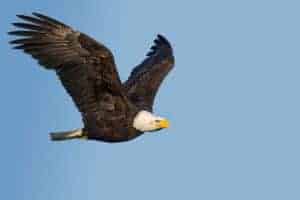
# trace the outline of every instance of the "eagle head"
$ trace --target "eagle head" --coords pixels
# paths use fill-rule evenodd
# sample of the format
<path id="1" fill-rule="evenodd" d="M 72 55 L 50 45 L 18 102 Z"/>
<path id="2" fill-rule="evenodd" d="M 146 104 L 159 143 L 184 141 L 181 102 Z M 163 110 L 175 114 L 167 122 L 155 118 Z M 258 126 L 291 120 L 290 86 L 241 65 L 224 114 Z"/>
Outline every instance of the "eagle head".
<path id="1" fill-rule="evenodd" d="M 157 116 L 156 116 L 150 112 L 142 110 L 143 111 L 138 112 L 133 121 L 133 127 L 138 130 L 143 132 L 150 131 L 156 131 L 161 129 L 168 128 L 170 125 L 168 120 L 164 118 Z"/>

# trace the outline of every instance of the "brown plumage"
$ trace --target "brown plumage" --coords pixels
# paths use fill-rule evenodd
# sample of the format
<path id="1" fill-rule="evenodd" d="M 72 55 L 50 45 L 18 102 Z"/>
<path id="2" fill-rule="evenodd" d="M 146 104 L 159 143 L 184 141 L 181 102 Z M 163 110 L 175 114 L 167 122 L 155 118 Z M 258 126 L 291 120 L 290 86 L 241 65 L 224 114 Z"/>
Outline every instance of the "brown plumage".
<path id="1" fill-rule="evenodd" d="M 120 79 L 115 65 L 113 56 L 108 48 L 83 33 L 74 30 L 65 24 L 47 16 L 34 12 L 32 16 L 17 15 L 24 22 L 12 24 L 20 29 L 8 33 L 19 37 L 15 40 L 11 41 L 15 49 L 20 49 L 37 60 L 39 64 L 50 70 L 54 70 L 68 93 L 72 98 L 79 111 L 81 112 L 84 125 L 82 131 L 77 133 L 78 130 L 53 134 L 52 139 L 56 140 L 85 137 L 92 139 L 110 142 L 116 142 L 127 141 L 141 135 L 142 131 L 135 129 L 132 124 L 135 117 L 139 111 L 144 110 L 152 112 L 153 102 L 158 89 L 164 78 L 174 65 L 174 59 L 171 46 L 163 36 L 159 35 L 154 41 L 154 45 L 151 49 L 146 58 L 141 64 L 134 68 L 128 80 L 123 85 Z"/>

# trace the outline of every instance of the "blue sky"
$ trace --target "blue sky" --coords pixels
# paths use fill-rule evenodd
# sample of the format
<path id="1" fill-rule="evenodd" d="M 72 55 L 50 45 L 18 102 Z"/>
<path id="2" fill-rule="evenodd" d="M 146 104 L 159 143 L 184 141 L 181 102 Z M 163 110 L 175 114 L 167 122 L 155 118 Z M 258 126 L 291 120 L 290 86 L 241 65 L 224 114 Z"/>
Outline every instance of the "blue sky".
<path id="1" fill-rule="evenodd" d="M 291 200 L 300 198 L 300 164 L 299 160 L 300 144 L 300 113 L 299 77 L 300 55 L 299 1 L 282 1 L 259 0 L 247 1 L 173 1 L 169 0 L 135 1 L 109 1 L 99 0 L 75 1 L 71 0 L 47 1 L 30 0 L 25 2 L 8 1 L 0 14 L 2 21 L 0 28 L 2 34 L 0 51 L 1 55 L 2 73 L 0 81 L 1 97 L 1 136 L 0 154 L 2 161 L 0 167 L 0 199 L 50 200 L 81 199 L 192 199 L 216 200 L 223 199 L 235 200 L 246 199 L 287 199 Z M 162 86 L 156 100 L 155 112 L 170 119 L 172 125 L 170 129 L 145 135 L 131 142 L 119 144 L 108 144 L 97 142 L 74 141 L 62 143 L 54 143 L 48 140 L 48 132 L 73 129 L 82 126 L 79 114 L 54 74 L 39 68 L 34 60 L 20 52 L 11 50 L 7 42 L 9 38 L 5 33 L 12 28 L 10 23 L 16 20 L 15 14 L 22 13 L 29 14 L 34 10 L 53 16 L 104 43 L 113 51 L 121 78 L 125 80 L 133 67 L 143 59 L 157 33 L 163 33 L 173 44 L 176 60 L 176 66 Z"/>

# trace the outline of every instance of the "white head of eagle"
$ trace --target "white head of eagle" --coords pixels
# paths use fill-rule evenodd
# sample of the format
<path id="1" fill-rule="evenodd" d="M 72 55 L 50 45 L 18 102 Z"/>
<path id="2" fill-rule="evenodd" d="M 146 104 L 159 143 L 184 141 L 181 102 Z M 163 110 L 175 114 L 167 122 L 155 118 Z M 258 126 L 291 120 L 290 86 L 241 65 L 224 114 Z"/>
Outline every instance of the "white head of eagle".
<path id="1" fill-rule="evenodd" d="M 154 131 L 169 127 L 169 122 L 167 119 L 157 116 L 147 111 L 145 111 L 143 110 L 138 113 L 134 119 L 133 123 L 133 127 L 138 130 L 143 132 L 150 131 Z"/>

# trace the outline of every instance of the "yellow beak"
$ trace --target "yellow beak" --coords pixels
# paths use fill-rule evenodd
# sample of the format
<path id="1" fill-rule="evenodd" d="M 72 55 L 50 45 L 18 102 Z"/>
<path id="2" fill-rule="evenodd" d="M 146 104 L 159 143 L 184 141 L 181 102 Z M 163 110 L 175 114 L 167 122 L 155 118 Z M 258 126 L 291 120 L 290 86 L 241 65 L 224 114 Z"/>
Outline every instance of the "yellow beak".
<path id="1" fill-rule="evenodd" d="M 165 119 L 161 120 L 160 119 L 159 126 L 161 128 L 168 128 L 170 125 L 169 121 Z"/>

